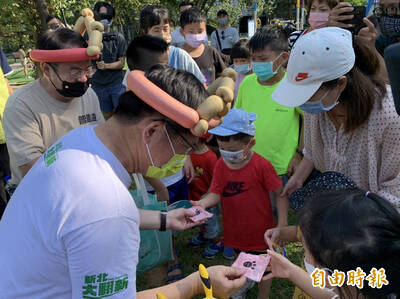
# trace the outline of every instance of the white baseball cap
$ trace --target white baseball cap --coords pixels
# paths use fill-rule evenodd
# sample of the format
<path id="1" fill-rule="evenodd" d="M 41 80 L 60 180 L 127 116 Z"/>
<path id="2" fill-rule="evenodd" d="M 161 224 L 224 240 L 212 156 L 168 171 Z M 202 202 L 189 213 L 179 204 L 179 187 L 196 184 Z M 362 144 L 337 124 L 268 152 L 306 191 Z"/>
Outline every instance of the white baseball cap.
<path id="1" fill-rule="evenodd" d="M 338 78 L 348 73 L 353 67 L 355 63 L 355 55 L 350 31 L 336 27 L 327 27 L 314 30 L 300 37 L 296 42 L 292 49 L 289 59 L 286 77 L 273 93 L 272 97 L 278 104 L 289 107 L 294 107 L 302 105 L 311 98 L 324 82 L 330 81 Z"/>

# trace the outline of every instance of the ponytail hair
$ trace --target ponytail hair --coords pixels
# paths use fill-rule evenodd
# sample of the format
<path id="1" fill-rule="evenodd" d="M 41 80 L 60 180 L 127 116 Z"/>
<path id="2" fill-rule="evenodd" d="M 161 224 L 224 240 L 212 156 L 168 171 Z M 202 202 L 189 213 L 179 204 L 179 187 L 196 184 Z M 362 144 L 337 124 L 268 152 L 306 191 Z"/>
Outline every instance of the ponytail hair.
<path id="1" fill-rule="evenodd" d="M 339 99 L 340 102 L 344 105 L 347 117 L 344 125 L 345 133 L 349 133 L 357 129 L 361 126 L 368 120 L 376 101 L 379 109 L 382 107 L 382 101 L 387 93 L 385 82 L 379 72 L 381 66 L 378 52 L 373 48 L 364 40 L 357 36 L 353 36 L 353 46 L 356 58 L 354 66 L 350 72 L 345 75 L 347 78 L 347 84 Z M 338 79 L 323 83 L 324 87 L 333 87 L 337 85 Z"/>

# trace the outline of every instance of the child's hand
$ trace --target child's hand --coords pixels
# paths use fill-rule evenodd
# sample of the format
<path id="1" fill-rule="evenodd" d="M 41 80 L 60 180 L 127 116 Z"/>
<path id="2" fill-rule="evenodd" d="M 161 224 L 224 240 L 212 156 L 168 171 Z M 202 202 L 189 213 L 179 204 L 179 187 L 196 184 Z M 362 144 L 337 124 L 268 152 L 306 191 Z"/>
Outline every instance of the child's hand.
<path id="1" fill-rule="evenodd" d="M 268 244 L 267 239 L 269 239 L 273 242 L 277 244 L 278 246 L 283 247 L 288 243 L 285 239 L 284 241 L 282 237 L 282 232 L 281 227 L 274 227 L 276 228 L 269 229 L 265 232 L 264 237 L 266 243 Z"/>
<path id="2" fill-rule="evenodd" d="M 185 162 L 184 169 L 186 179 L 188 184 L 190 184 L 193 180 L 195 177 L 195 172 L 194 167 L 191 160 L 190 155 L 186 160 Z"/>
<path id="3" fill-rule="evenodd" d="M 198 206 L 204 209 L 205 211 L 206 207 L 205 204 L 203 204 L 205 203 L 201 201 L 203 200 L 198 200 L 200 201 L 190 201 L 190 203 L 194 206 Z"/>
<path id="4" fill-rule="evenodd" d="M 295 267 L 295 265 L 282 255 L 273 251 L 269 250 L 267 250 L 267 252 L 271 259 L 270 261 L 270 265 L 268 266 L 267 271 L 271 271 L 273 273 L 270 273 L 263 277 L 262 280 L 268 280 L 275 277 L 288 279 L 289 278 L 291 273 Z"/>

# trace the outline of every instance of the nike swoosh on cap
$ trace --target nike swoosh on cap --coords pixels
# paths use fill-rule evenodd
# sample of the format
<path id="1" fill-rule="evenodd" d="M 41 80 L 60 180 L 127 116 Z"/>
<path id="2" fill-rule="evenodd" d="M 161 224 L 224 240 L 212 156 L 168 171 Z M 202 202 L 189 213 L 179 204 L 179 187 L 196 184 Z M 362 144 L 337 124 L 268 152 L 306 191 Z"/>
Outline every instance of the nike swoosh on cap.
<path id="1" fill-rule="evenodd" d="M 308 73 L 298 73 L 295 79 L 297 83 L 298 82 L 299 82 L 308 78 L 309 78 L 308 75 Z"/>

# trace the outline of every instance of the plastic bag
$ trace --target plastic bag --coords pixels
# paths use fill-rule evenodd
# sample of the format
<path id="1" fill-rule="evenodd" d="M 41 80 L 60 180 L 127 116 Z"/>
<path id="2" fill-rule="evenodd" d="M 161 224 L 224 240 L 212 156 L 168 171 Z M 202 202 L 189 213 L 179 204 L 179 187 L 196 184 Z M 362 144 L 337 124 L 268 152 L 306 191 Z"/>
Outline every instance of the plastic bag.
<path id="1" fill-rule="evenodd" d="M 137 267 L 137 272 L 142 273 L 167 262 L 173 260 L 173 253 L 171 231 L 169 230 L 162 232 L 155 230 L 140 230 L 140 237 L 139 260 Z M 138 209 L 151 210 L 166 210 L 167 206 L 166 202 L 158 202 L 155 195 L 147 193 L 147 192 L 142 174 L 134 174 L 133 176 L 137 189 L 130 191 L 134 199 Z"/>

